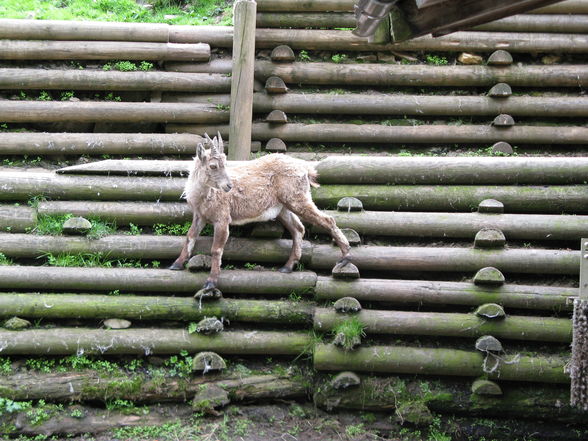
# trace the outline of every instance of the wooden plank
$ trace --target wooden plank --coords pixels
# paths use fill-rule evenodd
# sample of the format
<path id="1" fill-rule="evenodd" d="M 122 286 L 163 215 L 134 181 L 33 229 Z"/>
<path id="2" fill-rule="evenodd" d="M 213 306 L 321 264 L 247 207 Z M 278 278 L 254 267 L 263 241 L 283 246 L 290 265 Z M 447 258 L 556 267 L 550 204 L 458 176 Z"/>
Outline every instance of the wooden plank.
<path id="1" fill-rule="evenodd" d="M 580 275 L 580 285 L 579 292 L 580 298 L 588 299 L 588 238 L 583 238 L 581 241 L 581 252 Z"/>

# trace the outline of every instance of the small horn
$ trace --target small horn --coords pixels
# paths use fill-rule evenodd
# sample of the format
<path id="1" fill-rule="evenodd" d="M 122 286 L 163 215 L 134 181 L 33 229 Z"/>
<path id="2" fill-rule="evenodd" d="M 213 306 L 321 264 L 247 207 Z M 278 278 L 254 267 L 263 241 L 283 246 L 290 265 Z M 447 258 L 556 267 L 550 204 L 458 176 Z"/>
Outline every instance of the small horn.
<path id="1" fill-rule="evenodd" d="M 208 144 L 213 145 L 213 141 L 206 132 L 204 135 L 205 139 L 205 144 Z"/>
<path id="2" fill-rule="evenodd" d="M 218 140 L 218 145 L 220 153 L 223 154 L 224 152 L 224 143 L 221 135 L 220 132 L 217 132 Z"/>

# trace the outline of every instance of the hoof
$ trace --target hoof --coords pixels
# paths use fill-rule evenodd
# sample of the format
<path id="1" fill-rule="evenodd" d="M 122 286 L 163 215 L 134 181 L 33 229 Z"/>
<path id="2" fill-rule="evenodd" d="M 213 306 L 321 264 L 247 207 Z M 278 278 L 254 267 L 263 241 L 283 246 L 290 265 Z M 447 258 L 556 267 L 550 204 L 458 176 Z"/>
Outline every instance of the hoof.
<path id="1" fill-rule="evenodd" d="M 170 270 L 179 271 L 184 270 L 184 265 L 176 262 L 175 262 L 170 266 L 167 268 Z"/>
<path id="2" fill-rule="evenodd" d="M 213 287 L 211 288 L 207 288 L 209 289 L 204 288 L 198 291 L 194 296 L 195 300 L 200 301 L 204 299 L 218 299 L 222 298 L 222 292 L 218 289 Z"/>
<path id="3" fill-rule="evenodd" d="M 347 257 L 342 258 L 336 262 L 336 266 L 338 267 L 342 267 L 348 264 L 349 263 L 351 263 L 351 256 L 347 256 Z"/>
<path id="4" fill-rule="evenodd" d="M 214 282 L 210 281 L 206 281 L 202 289 L 206 291 L 211 290 L 215 288 L 216 288 L 216 284 Z"/>
<path id="5" fill-rule="evenodd" d="M 277 270 L 281 273 L 292 273 L 293 271 L 293 269 L 288 267 L 289 266 L 284 266 L 278 269 L 280 270 Z"/>

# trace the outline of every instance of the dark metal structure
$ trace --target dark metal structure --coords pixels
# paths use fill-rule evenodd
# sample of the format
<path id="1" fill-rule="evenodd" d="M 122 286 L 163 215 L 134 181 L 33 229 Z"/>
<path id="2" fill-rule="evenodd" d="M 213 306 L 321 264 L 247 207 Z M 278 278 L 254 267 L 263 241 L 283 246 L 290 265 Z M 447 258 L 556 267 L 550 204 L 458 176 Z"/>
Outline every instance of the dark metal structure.
<path id="1" fill-rule="evenodd" d="M 359 0 L 355 7 L 355 11 L 357 26 L 353 33 L 358 36 L 367 37 L 373 35 L 377 27 L 390 16 L 391 20 L 391 33 L 393 41 L 401 41 L 428 34 L 438 36 L 461 30 L 509 16 L 552 4 L 563 0 Z"/>

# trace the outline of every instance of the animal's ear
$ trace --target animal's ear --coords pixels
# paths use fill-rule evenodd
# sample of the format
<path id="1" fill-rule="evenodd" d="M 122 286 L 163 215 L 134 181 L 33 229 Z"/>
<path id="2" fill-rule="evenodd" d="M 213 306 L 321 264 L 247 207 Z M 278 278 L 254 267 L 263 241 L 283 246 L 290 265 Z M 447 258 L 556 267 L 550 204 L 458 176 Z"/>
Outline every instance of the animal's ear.
<path id="1" fill-rule="evenodd" d="M 200 161 L 204 161 L 205 160 L 205 156 L 206 154 L 205 149 L 202 143 L 198 143 L 197 145 L 197 149 L 196 150 L 197 156 Z"/>
<path id="2" fill-rule="evenodd" d="M 224 143 L 221 135 L 220 132 L 217 132 L 218 144 L 218 149 L 221 154 L 225 153 L 224 152 Z"/>

